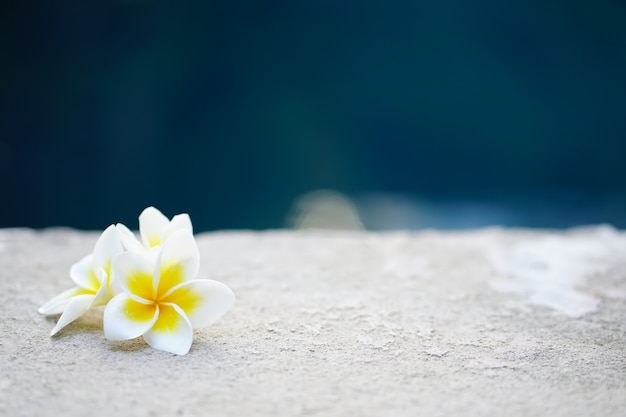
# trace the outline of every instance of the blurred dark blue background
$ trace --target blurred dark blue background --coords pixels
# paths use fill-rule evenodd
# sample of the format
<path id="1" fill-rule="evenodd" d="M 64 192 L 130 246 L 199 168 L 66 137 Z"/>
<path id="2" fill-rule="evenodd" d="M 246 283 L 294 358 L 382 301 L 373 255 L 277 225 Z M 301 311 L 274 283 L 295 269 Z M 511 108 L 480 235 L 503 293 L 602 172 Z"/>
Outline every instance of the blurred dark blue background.
<path id="1" fill-rule="evenodd" d="M 88 2 L 3 1 L 0 18 L 1 76 L 0 119 L 0 226 L 69 226 L 98 230 L 117 220 L 136 228 L 136 217 L 146 205 L 155 205 L 168 215 L 189 211 L 197 230 L 281 227 L 295 197 L 318 188 L 333 188 L 356 198 L 371 192 L 405 196 L 449 208 L 450 220 L 431 224 L 437 227 L 475 225 L 454 220 L 467 205 L 486 208 L 481 222 L 547 227 L 604 222 L 626 227 L 626 3 L 619 1 L 572 2 L 518 1 L 266 1 L 196 2 L 130 1 Z M 495 206 L 518 214 L 491 218 Z"/>

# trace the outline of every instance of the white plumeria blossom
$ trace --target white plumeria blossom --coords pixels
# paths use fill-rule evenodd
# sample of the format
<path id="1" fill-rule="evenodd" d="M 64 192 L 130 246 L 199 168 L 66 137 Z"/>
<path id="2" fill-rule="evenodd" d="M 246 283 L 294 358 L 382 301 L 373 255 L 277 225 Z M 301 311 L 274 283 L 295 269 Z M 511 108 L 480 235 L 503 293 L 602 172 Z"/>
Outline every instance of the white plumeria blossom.
<path id="1" fill-rule="evenodd" d="M 175 216 L 170 220 L 157 209 L 151 206 L 143 210 L 139 217 L 139 227 L 141 242 L 124 224 L 117 224 L 116 226 L 125 249 L 131 251 L 147 251 L 154 247 L 162 246 L 169 236 L 175 232 L 181 230 L 186 230 L 193 234 L 193 229 L 189 214 L 183 213 Z"/>
<path id="2" fill-rule="evenodd" d="M 124 251 L 116 227 L 111 224 L 101 235 L 95 245 L 93 253 L 85 257 L 70 268 L 70 276 L 76 287 L 63 292 L 46 303 L 38 309 L 39 314 L 49 315 L 62 314 L 51 333 L 52 336 L 85 313 L 90 308 L 106 304 L 117 292 L 114 281 L 112 265 L 114 257 Z"/>
<path id="3" fill-rule="evenodd" d="M 178 230 L 170 234 L 160 247 L 155 247 L 147 251 L 128 251 L 117 256 L 114 265 L 115 275 L 123 291 L 111 300 L 105 308 L 103 321 L 105 338 L 112 340 L 128 340 L 142 336 L 149 345 L 156 349 L 180 355 L 188 354 L 193 340 L 193 329 L 210 325 L 221 317 L 233 304 L 235 300 L 234 293 L 225 285 L 216 281 L 204 279 L 196 279 L 199 267 L 199 252 L 193 236 L 189 230 Z M 144 242 L 149 241 L 150 235 L 141 234 Z"/>

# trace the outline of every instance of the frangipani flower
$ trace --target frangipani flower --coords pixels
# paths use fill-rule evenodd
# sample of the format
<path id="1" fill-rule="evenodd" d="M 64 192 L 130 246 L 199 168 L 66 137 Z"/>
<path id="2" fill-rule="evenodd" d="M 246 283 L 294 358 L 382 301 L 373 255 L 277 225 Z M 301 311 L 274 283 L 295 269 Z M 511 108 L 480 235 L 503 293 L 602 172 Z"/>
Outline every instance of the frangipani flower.
<path id="1" fill-rule="evenodd" d="M 190 349 L 193 338 L 193 329 L 212 324 L 231 307 L 235 299 L 233 292 L 225 285 L 214 280 L 195 279 L 199 266 L 199 252 L 192 234 L 186 230 L 181 230 L 171 234 L 161 247 L 155 247 L 146 252 L 125 252 L 117 257 L 114 266 L 116 277 L 124 291 L 111 299 L 104 312 L 104 333 L 106 338 L 112 340 L 127 340 L 142 336 L 149 345 L 157 349 L 181 355 L 186 354 Z"/>
<path id="2" fill-rule="evenodd" d="M 192 224 L 189 215 L 185 213 L 174 216 L 171 221 L 157 209 L 151 206 L 143 210 L 139 217 L 139 228 L 141 239 L 141 243 L 125 225 L 121 224 L 116 224 L 123 244 L 126 249 L 132 251 L 144 251 L 162 245 L 169 236 L 176 231 L 181 230 L 187 230 L 193 234 Z"/>
<path id="3" fill-rule="evenodd" d="M 85 257 L 70 268 L 70 277 L 77 286 L 58 295 L 39 308 L 38 313 L 46 315 L 62 314 L 50 335 L 55 335 L 64 327 L 78 318 L 90 308 L 106 304 L 117 291 L 113 279 L 112 262 L 114 257 L 123 251 L 116 227 L 112 224 L 102 234 L 96 242 L 93 253 Z"/>

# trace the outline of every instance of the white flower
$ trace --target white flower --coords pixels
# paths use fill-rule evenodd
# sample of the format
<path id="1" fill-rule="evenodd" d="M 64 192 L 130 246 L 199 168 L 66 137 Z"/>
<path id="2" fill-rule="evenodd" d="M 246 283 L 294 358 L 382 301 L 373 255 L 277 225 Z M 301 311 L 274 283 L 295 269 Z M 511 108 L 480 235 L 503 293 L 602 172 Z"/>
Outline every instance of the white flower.
<path id="1" fill-rule="evenodd" d="M 115 256 L 120 254 L 123 250 L 116 227 L 112 224 L 102 234 L 96 242 L 93 253 L 85 257 L 70 268 L 70 277 L 77 286 L 58 295 L 39 308 L 38 313 L 46 315 L 62 314 L 50 335 L 55 335 L 64 327 L 78 318 L 90 308 L 106 304 L 117 291 L 113 279 L 112 261 Z"/>
<path id="2" fill-rule="evenodd" d="M 174 216 L 171 221 L 157 209 L 151 206 L 143 210 L 139 217 L 139 228 L 141 239 L 141 243 L 125 225 L 121 224 L 116 225 L 125 249 L 131 251 L 145 251 L 157 246 L 161 246 L 171 234 L 179 230 L 187 230 L 193 234 L 192 224 L 188 214 L 185 213 Z"/>
<path id="3" fill-rule="evenodd" d="M 119 255 L 114 264 L 115 273 L 123 292 L 114 297 L 105 308 L 103 321 L 105 338 L 112 340 L 127 340 L 142 336 L 149 345 L 157 349 L 181 355 L 186 354 L 190 349 L 193 338 L 193 329 L 206 326 L 214 322 L 233 305 L 235 297 L 232 291 L 222 283 L 213 280 L 195 279 L 199 266 L 199 252 L 192 234 L 187 230 L 181 230 L 171 234 L 161 247 L 156 247 L 148 251 L 136 252 L 129 251 Z"/>

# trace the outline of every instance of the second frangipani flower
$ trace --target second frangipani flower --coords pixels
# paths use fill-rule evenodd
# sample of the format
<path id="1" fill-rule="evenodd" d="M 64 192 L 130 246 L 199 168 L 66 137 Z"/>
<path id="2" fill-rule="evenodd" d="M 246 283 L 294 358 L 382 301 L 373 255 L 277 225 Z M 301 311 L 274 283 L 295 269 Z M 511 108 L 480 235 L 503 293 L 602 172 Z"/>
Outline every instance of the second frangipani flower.
<path id="1" fill-rule="evenodd" d="M 186 354 L 190 349 L 193 338 L 193 329 L 210 325 L 222 316 L 233 304 L 235 300 L 234 293 L 225 285 L 216 281 L 196 278 L 199 267 L 199 252 L 193 236 L 189 230 L 179 230 L 172 233 L 160 247 L 156 246 L 148 251 L 122 253 L 116 257 L 114 265 L 115 273 L 123 292 L 114 297 L 107 305 L 104 314 L 104 329 L 105 337 L 111 340 L 127 340 L 142 336 L 149 345 L 157 349 L 181 355 Z"/>
<path id="2" fill-rule="evenodd" d="M 56 325 L 52 330 L 51 335 L 55 334 L 82 315 L 88 310 L 93 307 L 104 305 L 116 294 L 116 284 L 113 277 L 112 264 L 114 258 L 123 251 L 119 236 L 115 226 L 111 225 L 104 231 L 95 244 L 94 251 L 72 266 L 70 270 L 70 277 L 77 286 L 58 295 L 39 308 L 39 313 L 47 315 L 62 314 Z"/>
<path id="3" fill-rule="evenodd" d="M 141 242 L 135 236 L 125 225 L 118 223 L 116 226 L 123 244 L 126 250 L 135 251 L 143 251 L 163 245 L 167 238 L 175 232 L 181 230 L 186 230 L 193 234 L 192 224 L 188 214 L 184 213 L 174 216 L 171 221 L 157 209 L 151 206 L 143 210 L 139 217 L 139 230 Z"/>

